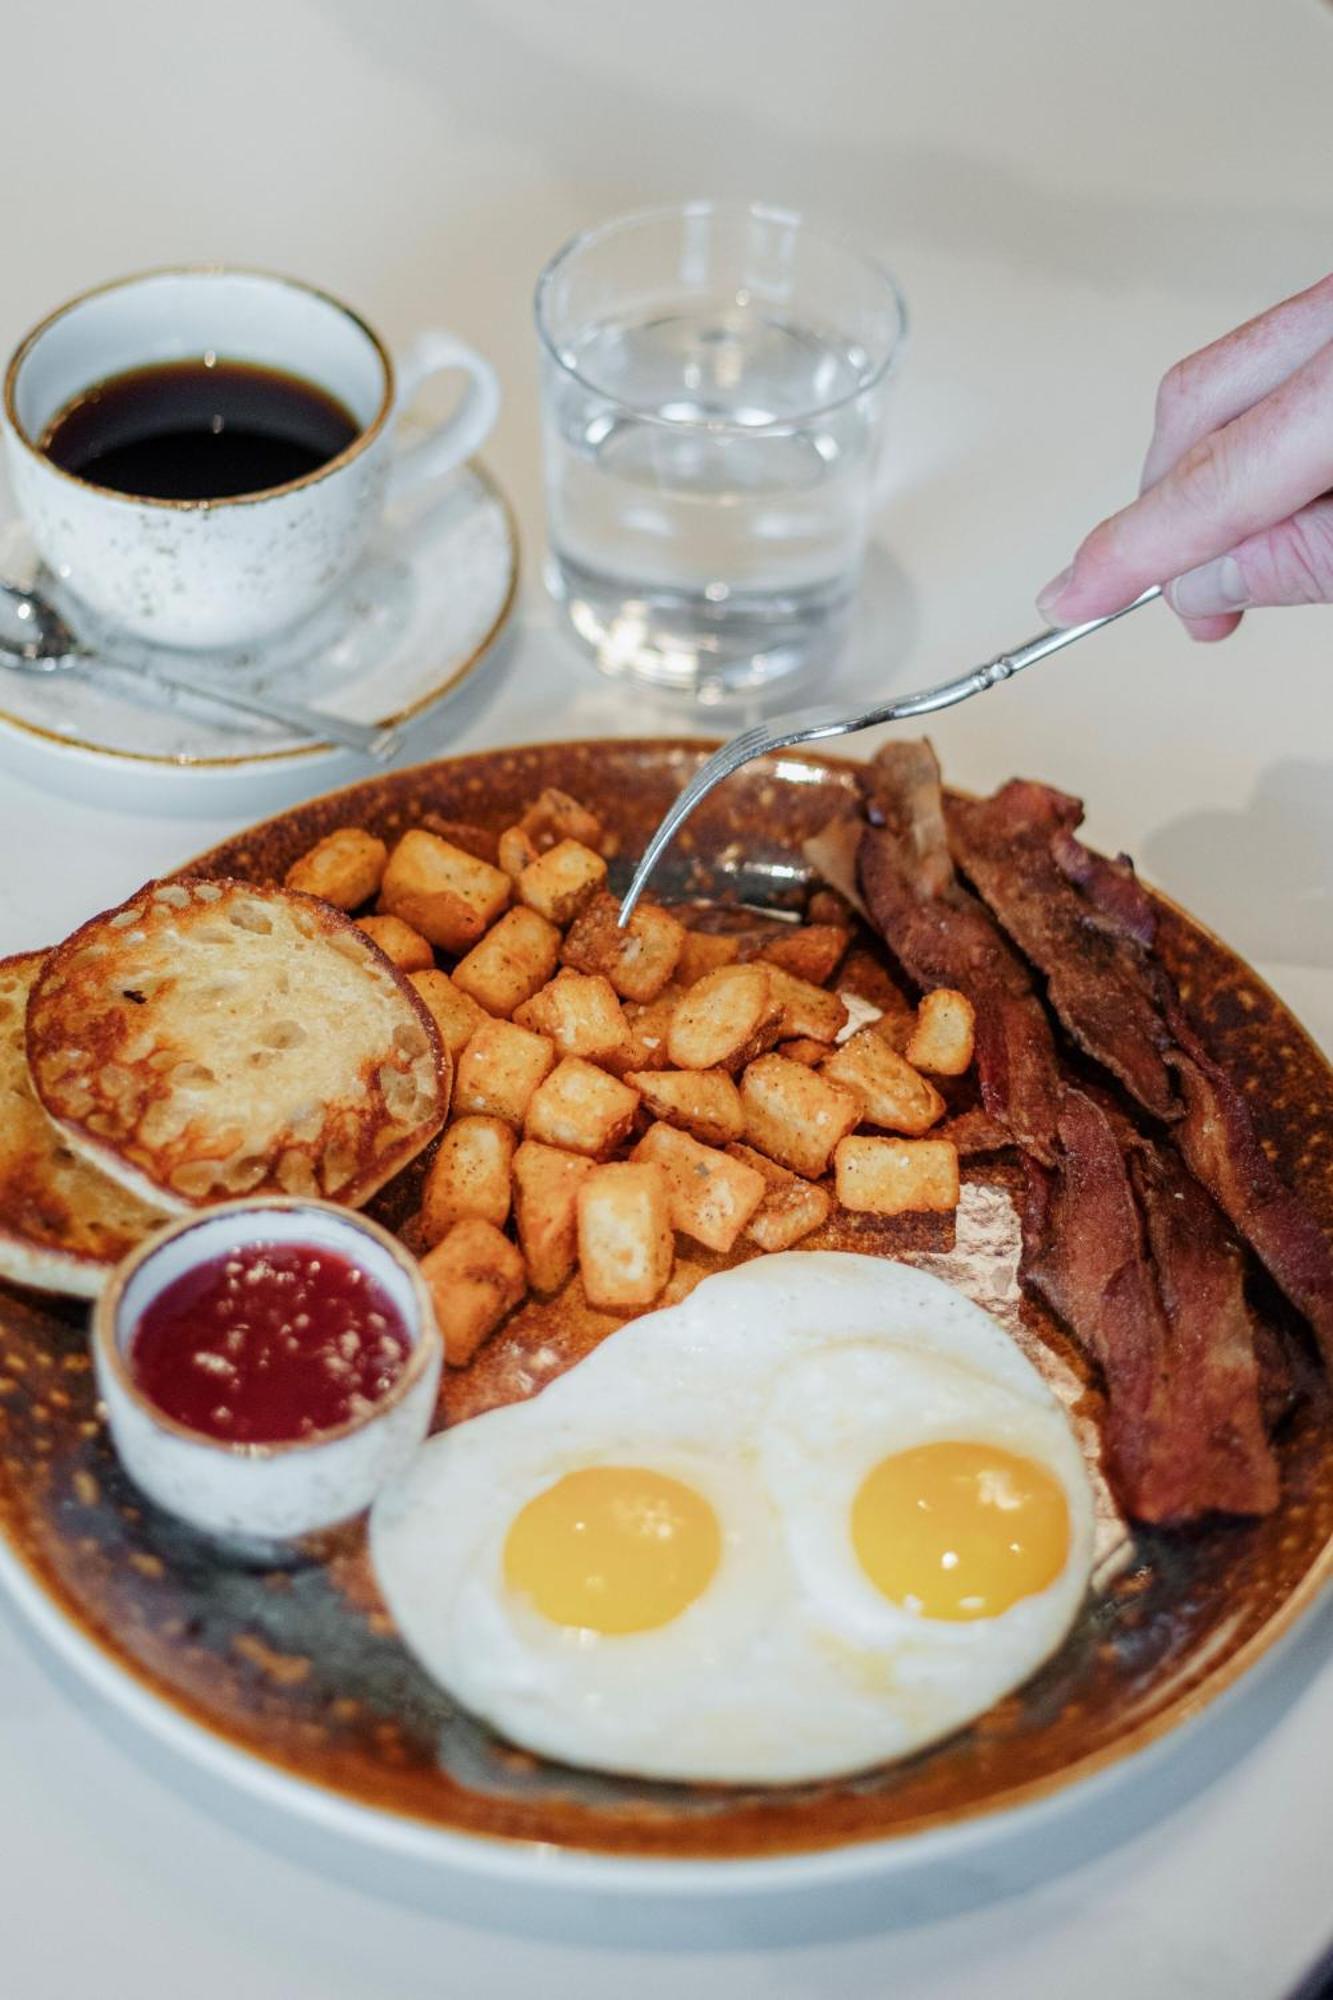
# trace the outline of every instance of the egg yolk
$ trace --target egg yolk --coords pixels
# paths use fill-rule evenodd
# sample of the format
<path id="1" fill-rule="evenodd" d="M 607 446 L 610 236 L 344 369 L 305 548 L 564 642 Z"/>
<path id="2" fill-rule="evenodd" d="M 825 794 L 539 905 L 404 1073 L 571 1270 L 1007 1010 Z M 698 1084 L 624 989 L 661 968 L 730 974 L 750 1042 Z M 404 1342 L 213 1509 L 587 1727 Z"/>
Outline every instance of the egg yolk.
<path id="1" fill-rule="evenodd" d="M 867 1476 L 854 1499 L 851 1521 L 854 1548 L 867 1577 L 886 1598 L 928 1618 L 961 1621 L 998 1616 L 1020 1599 L 1044 1590 L 1061 1572 L 1069 1551 L 1070 1530 L 1067 1500 L 1059 1482 L 1041 1465 L 989 1444 L 947 1440 L 918 1446 L 885 1458 Z"/>
<path id="2" fill-rule="evenodd" d="M 503 1563 L 506 1585 L 527 1597 L 541 1615 L 559 1625 L 618 1635 L 660 1627 L 680 1615 L 707 1587 L 718 1565 L 722 1542 L 717 1518 L 710 1504 L 690 1486 L 648 1468 L 602 1465 L 571 1472 L 532 1499 L 514 1519 L 505 1542 Z"/>

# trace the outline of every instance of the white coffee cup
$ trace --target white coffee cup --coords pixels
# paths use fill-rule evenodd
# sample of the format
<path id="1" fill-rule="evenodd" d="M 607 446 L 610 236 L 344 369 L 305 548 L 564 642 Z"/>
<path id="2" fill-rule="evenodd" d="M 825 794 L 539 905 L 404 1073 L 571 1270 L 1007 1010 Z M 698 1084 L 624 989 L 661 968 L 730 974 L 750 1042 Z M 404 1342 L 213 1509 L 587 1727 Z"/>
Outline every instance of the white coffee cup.
<path id="1" fill-rule="evenodd" d="M 61 306 L 25 337 L 11 359 L 4 379 L 3 428 L 12 490 L 41 557 L 63 587 L 117 632 L 152 643 L 193 648 L 236 647 L 278 632 L 307 616 L 345 578 L 364 549 L 386 500 L 440 478 L 476 450 L 494 425 L 500 402 L 497 378 L 487 362 L 447 332 L 424 332 L 396 367 L 379 337 L 356 313 L 330 296 L 295 280 L 235 268 L 161 270 L 111 283 Z M 302 478 L 258 492 L 207 500 L 144 499 L 102 487 L 54 463 L 39 447 L 53 419 L 79 395 L 124 371 L 210 355 L 284 371 L 333 395 L 360 426 L 348 447 Z M 450 369 L 471 378 L 459 408 L 416 443 L 394 452 L 395 420 L 428 377 Z"/>

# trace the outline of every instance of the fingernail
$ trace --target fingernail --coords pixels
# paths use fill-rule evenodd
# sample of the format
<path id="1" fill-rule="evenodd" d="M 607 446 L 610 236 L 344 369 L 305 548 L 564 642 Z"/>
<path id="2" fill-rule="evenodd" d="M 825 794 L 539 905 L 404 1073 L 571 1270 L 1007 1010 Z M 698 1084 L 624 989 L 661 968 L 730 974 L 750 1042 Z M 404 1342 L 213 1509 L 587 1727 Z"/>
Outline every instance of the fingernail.
<path id="1" fill-rule="evenodd" d="M 1165 593 L 1170 604 L 1182 617 L 1192 618 L 1213 616 L 1246 609 L 1251 600 L 1251 594 L 1240 565 L 1234 556 L 1227 555 L 1185 573 L 1169 585 Z"/>
<path id="2" fill-rule="evenodd" d="M 1037 607 L 1041 614 L 1049 620 L 1054 620 L 1055 608 L 1073 576 L 1073 566 L 1069 565 L 1042 589 L 1037 598 Z"/>

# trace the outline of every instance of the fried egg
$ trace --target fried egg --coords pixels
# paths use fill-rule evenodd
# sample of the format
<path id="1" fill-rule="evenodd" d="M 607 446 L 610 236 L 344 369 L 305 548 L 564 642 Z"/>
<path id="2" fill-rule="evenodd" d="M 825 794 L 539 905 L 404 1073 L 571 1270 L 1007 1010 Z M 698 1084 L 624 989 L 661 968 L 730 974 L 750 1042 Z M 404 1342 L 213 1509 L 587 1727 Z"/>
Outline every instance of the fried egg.
<path id="1" fill-rule="evenodd" d="M 844 1775 L 907 1755 L 963 1726 L 1029 1677 L 1061 1644 L 1086 1592 L 1093 1551 L 1093 1505 L 1087 1471 L 1060 1404 L 1013 1342 L 985 1313 L 940 1279 L 887 1260 L 837 1252 L 793 1252 L 755 1260 L 701 1282 L 683 1303 L 632 1321 L 530 1401 L 482 1415 L 431 1440 L 372 1508 L 369 1545 L 379 1585 L 406 1645 L 450 1696 L 520 1746 L 574 1765 L 673 1780 L 779 1785 Z"/>

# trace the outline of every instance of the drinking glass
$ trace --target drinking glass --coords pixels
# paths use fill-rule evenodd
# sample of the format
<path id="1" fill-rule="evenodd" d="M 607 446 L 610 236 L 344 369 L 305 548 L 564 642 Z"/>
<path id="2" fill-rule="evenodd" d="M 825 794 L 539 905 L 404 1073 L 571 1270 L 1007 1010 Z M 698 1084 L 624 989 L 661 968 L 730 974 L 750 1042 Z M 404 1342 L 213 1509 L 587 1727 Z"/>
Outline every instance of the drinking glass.
<path id="1" fill-rule="evenodd" d="M 843 644 L 861 568 L 883 432 L 887 390 L 905 333 L 905 306 L 893 278 L 870 257 L 814 229 L 796 214 L 767 206 L 695 201 L 614 221 L 575 237 L 545 267 L 536 290 L 549 539 L 547 582 L 578 638 L 602 669 L 716 701 L 834 661 Z"/>

